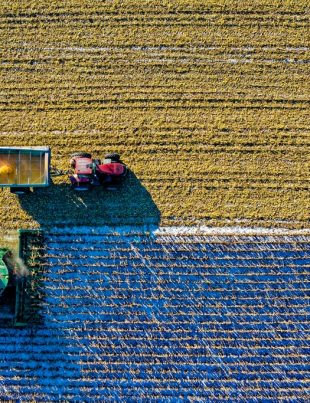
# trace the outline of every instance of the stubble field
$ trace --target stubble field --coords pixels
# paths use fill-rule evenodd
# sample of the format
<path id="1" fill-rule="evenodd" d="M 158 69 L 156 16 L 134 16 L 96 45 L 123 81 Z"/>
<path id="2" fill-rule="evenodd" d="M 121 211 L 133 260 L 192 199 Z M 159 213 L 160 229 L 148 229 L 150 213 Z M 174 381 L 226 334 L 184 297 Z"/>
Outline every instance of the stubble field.
<path id="1" fill-rule="evenodd" d="M 51 146 L 53 165 L 66 171 L 71 152 L 87 151 L 98 157 L 117 150 L 131 171 L 125 182 L 115 194 L 99 189 L 84 194 L 71 191 L 67 177 L 54 177 L 52 186 L 19 198 L 6 191 L 0 192 L 0 247 L 18 248 L 16 228 L 44 228 L 42 247 L 29 249 L 30 262 L 40 255 L 40 264 L 29 265 L 35 305 L 40 321 L 23 329 L 0 328 L 0 397 L 18 400 L 121 401 L 133 399 L 209 401 L 307 401 L 309 379 L 306 362 L 309 355 L 309 176 L 309 62 L 309 6 L 307 1 L 197 1 L 98 1 L 0 1 L 0 146 Z M 244 228 L 248 226 L 286 227 L 284 229 Z"/>
<path id="2" fill-rule="evenodd" d="M 217 2 L 183 1 L 159 2 L 155 1 L 63 2 L 2 2 L 0 15 L 1 55 L 0 145 L 47 145 L 52 147 L 52 164 L 66 170 L 70 152 L 88 150 L 101 157 L 108 151 L 119 151 L 133 173 L 129 182 L 117 195 L 112 197 L 100 191 L 78 199 L 69 192 L 66 177 L 54 179 L 55 185 L 21 201 L 6 190 L 0 194 L 1 228 L 35 227 L 51 223 L 93 224 L 127 223 L 133 218 L 136 223 L 160 222 L 164 225 L 205 223 L 215 225 L 239 224 L 273 226 L 300 227 L 309 225 L 309 61 L 309 9 L 306 2 L 225 1 L 220 6 Z"/>
<path id="3" fill-rule="evenodd" d="M 309 292 L 310 238 L 309 231 L 300 230 L 294 234 L 284 230 L 245 231 L 240 235 L 233 229 L 188 229 L 177 227 L 166 227 L 146 234 L 143 227 L 96 227 L 54 228 L 45 233 L 45 242 L 39 254 L 42 264 L 37 293 L 41 298 L 44 323 L 36 328 L 14 329 L 0 327 L 0 396 L 6 399 L 27 401 L 112 402 L 134 401 L 161 402 L 189 401 L 194 402 L 308 402 L 309 386 L 307 359 L 309 355 Z"/>

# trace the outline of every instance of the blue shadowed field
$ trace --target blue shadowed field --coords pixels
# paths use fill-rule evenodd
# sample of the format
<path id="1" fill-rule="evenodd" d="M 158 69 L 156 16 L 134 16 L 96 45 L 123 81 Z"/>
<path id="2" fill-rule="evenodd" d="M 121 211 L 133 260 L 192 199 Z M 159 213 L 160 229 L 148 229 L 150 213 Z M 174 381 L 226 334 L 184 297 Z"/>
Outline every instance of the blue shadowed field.
<path id="1" fill-rule="evenodd" d="M 147 233 L 138 228 L 119 230 L 81 228 L 74 230 L 58 229 L 46 235 L 46 264 L 44 282 L 45 301 L 42 310 L 45 320 L 44 326 L 25 329 L 0 329 L 0 396 L 10 399 L 30 400 L 123 401 L 196 401 L 299 401 L 307 401 L 309 344 L 309 295 L 310 235 L 232 235 L 176 234 L 167 232 Z"/>

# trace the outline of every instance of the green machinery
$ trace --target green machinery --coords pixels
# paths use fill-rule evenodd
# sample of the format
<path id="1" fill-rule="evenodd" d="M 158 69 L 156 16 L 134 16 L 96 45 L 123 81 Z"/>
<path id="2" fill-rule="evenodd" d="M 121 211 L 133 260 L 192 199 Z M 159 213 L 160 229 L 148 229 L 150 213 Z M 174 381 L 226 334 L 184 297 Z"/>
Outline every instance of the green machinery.
<path id="1" fill-rule="evenodd" d="M 42 288 L 42 263 L 43 235 L 41 231 L 35 231 L 19 230 L 19 257 L 14 256 L 8 249 L 0 249 L 0 326 L 9 326 L 22 327 L 31 324 L 39 324 L 42 320 L 40 313 L 40 307 L 43 295 Z"/>
<path id="2" fill-rule="evenodd" d="M 9 252 L 8 251 L 7 249 L 0 249 L 0 297 L 7 286 L 9 281 L 9 272 L 6 264 L 4 260 L 5 259 L 5 255 Z"/>

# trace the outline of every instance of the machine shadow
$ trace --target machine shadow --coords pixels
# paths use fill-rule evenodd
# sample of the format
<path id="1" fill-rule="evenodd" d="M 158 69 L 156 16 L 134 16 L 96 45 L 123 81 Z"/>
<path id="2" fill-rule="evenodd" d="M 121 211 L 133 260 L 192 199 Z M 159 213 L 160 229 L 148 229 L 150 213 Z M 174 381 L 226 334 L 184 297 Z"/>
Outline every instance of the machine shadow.
<path id="1" fill-rule="evenodd" d="M 160 220 L 160 212 L 153 200 L 150 194 L 133 172 L 129 170 L 127 176 L 116 191 L 109 191 L 101 187 L 95 187 L 89 191 L 77 192 L 71 189 L 69 182 L 64 182 L 63 178 L 56 177 L 53 183 L 47 188 L 38 188 L 29 194 L 19 196 L 20 207 L 31 216 L 42 228 L 46 228 L 54 226 L 92 226 L 115 225 L 142 225 L 159 226 Z"/>

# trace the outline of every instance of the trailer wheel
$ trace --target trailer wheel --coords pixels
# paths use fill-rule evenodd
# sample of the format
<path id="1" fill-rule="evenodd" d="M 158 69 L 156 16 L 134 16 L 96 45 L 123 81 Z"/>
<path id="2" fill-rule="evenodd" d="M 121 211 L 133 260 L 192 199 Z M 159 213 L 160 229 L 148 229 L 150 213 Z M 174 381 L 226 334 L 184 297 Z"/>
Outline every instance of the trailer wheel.
<path id="1" fill-rule="evenodd" d="M 89 153 L 80 152 L 78 153 L 74 153 L 70 156 L 73 158 L 76 157 L 87 158 L 91 158 L 91 154 Z"/>
<path id="2" fill-rule="evenodd" d="M 105 159 L 111 159 L 112 162 L 119 162 L 120 160 L 120 155 L 117 153 L 110 153 L 105 155 Z"/>
<path id="3" fill-rule="evenodd" d="M 91 188 L 89 184 L 84 184 L 82 185 L 77 182 L 71 185 L 71 187 L 74 191 L 79 192 L 87 191 L 91 190 Z"/>
<path id="4" fill-rule="evenodd" d="M 11 187 L 10 190 L 11 193 L 18 195 L 23 195 L 28 194 L 32 191 L 30 191 L 30 187 Z"/>

